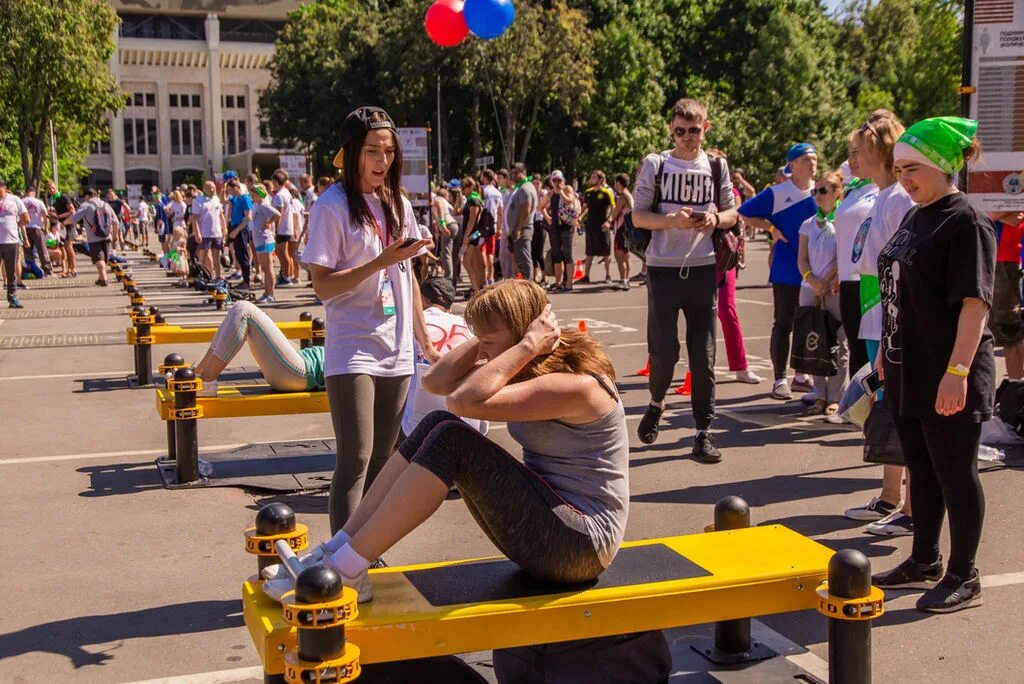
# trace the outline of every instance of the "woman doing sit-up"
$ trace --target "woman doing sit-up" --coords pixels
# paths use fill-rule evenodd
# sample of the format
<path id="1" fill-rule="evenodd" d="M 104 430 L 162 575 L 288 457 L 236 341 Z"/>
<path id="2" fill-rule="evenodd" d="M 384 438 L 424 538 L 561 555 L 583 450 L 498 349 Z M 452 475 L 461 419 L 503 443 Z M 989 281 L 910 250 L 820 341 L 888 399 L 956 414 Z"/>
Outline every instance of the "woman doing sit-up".
<path id="1" fill-rule="evenodd" d="M 434 364 L 422 379 L 424 389 L 446 397 L 450 411 L 471 418 L 507 422 L 510 436 L 523 447 L 523 463 L 447 411 L 429 413 L 391 457 L 343 529 L 300 559 L 306 565 L 325 562 L 338 571 L 345 585 L 356 588 L 363 603 L 373 598 L 366 571 L 371 563 L 437 511 L 454 482 L 471 514 L 495 546 L 533 578 L 556 583 L 575 583 L 593 580 L 610 565 L 624 536 L 628 507 L 628 440 L 623 406 L 614 388 L 614 367 L 591 336 L 572 329 L 559 330 L 543 289 L 530 281 L 503 281 L 472 296 L 464 316 L 477 337 L 458 346 Z M 264 592 L 278 600 L 293 584 L 278 565 L 265 570 Z"/>

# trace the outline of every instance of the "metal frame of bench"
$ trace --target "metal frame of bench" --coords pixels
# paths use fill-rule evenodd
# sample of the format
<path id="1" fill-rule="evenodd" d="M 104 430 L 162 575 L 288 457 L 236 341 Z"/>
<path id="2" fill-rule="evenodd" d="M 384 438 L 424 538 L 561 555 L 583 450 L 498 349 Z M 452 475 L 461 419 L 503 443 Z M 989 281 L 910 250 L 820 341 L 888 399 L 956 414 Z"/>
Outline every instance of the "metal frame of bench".
<path id="1" fill-rule="evenodd" d="M 622 586 L 603 587 L 474 603 L 432 605 L 408 578 L 407 573 L 452 569 L 495 559 L 444 562 L 371 570 L 376 600 L 358 607 L 351 588 L 318 604 L 300 604 L 292 593 L 279 604 L 263 594 L 258 573 L 242 585 L 244 619 L 265 672 L 265 682 L 313 681 L 314 672 L 335 676 L 330 681 L 350 681 L 358 677 L 361 665 L 589 638 L 708 623 L 716 623 L 715 648 L 693 648 L 715 662 L 743 663 L 775 656 L 774 652 L 751 655 L 750 618 L 813 608 L 828 617 L 831 684 L 868 684 L 870 680 L 870 620 L 884 613 L 883 593 L 870 585 L 870 563 L 858 550 L 836 552 L 781 525 L 750 527 L 749 506 L 739 497 L 726 497 L 715 506 L 715 532 L 624 543 L 622 549 L 663 545 L 706 571 L 706 575 Z M 308 542 L 306 525 L 296 524 L 293 512 L 281 503 L 268 505 L 287 512 L 288 526 L 267 526 L 267 517 L 245 532 L 246 551 L 257 556 L 258 571 L 279 560 L 276 554 L 302 550 Z M 305 579 L 301 573 L 296 584 L 315 582 L 322 570 Z M 328 638 L 327 629 L 335 629 L 335 639 Z M 274 551 L 283 540 L 285 551 Z"/>

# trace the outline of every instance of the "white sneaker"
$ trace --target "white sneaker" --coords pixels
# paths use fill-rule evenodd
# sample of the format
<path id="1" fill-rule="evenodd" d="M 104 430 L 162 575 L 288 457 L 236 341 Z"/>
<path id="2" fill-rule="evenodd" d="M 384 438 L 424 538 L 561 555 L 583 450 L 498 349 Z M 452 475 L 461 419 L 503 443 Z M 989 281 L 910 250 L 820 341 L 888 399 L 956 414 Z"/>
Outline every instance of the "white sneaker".
<path id="1" fill-rule="evenodd" d="M 298 555 L 298 559 L 304 569 L 323 562 L 325 557 L 329 553 L 325 548 L 323 544 L 319 544 Z M 273 580 L 291 577 L 283 563 L 265 567 L 261 574 L 264 579 L 269 580 Z"/>
<path id="2" fill-rule="evenodd" d="M 913 536 L 914 532 L 912 517 L 904 514 L 900 511 L 895 511 L 894 513 L 882 519 L 872 523 L 866 526 L 864 531 L 870 534 L 881 536 Z"/>
<path id="3" fill-rule="evenodd" d="M 813 390 L 813 379 L 808 374 L 796 374 L 793 379 L 792 388 L 795 391 L 804 391 L 809 392 Z"/>
<path id="4" fill-rule="evenodd" d="M 771 393 L 771 397 L 778 400 L 788 400 L 792 399 L 792 394 L 787 380 L 785 378 L 775 381 Z"/>
<path id="5" fill-rule="evenodd" d="M 804 404 L 808 405 L 812 405 L 821 397 L 820 393 L 814 390 L 812 390 L 807 392 L 801 397 L 800 401 Z"/>
<path id="6" fill-rule="evenodd" d="M 215 381 L 204 382 L 202 387 L 196 394 L 197 397 L 216 397 L 218 390 L 218 381 L 214 380 Z"/>
<path id="7" fill-rule="evenodd" d="M 273 303 L 276 301 L 274 297 L 266 294 L 261 295 L 255 302 L 256 305 L 271 303 Z"/>
<path id="8" fill-rule="evenodd" d="M 368 572 L 364 571 L 354 578 L 347 577 L 339 572 L 343 585 L 355 589 L 357 593 L 357 602 L 362 605 L 373 600 L 373 589 L 368 577 Z M 264 581 L 262 587 L 264 594 L 276 601 L 280 601 L 288 594 L 294 591 L 294 581 L 288 576 Z"/>
<path id="9" fill-rule="evenodd" d="M 748 384 L 759 384 L 763 379 L 755 373 L 747 369 L 735 372 L 735 378 L 737 382 Z"/>

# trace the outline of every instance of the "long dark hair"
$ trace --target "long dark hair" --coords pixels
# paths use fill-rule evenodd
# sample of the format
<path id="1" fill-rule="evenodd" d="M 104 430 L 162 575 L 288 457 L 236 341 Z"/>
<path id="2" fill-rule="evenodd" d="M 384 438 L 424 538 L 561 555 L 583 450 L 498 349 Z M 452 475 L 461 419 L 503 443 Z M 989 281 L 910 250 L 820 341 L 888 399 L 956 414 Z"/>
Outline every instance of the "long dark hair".
<path id="1" fill-rule="evenodd" d="M 368 131 L 355 137 L 343 146 L 344 154 L 340 182 L 346 194 L 352 221 L 368 227 L 373 224 L 372 215 L 362 195 L 360 183 L 360 167 L 361 153 L 366 141 Z M 391 129 L 395 150 L 394 158 L 386 176 L 384 184 L 374 191 L 384 208 L 386 228 L 392 239 L 399 239 L 405 235 L 405 215 L 401 191 L 401 176 L 403 164 L 403 156 L 397 132 Z M 368 121 L 390 121 L 389 117 L 383 113 L 372 113 Z"/>

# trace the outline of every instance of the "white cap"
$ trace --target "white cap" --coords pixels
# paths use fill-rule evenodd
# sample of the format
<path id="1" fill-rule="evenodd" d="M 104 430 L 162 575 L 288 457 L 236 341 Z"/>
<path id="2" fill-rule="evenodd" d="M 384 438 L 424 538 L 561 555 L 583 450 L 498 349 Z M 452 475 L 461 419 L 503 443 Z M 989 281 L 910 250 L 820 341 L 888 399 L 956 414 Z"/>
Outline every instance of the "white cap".
<path id="1" fill-rule="evenodd" d="M 564 175 L 563 175 L 562 171 L 558 170 L 553 170 L 550 175 L 550 180 L 560 180 L 564 181 L 565 179 Z"/>

